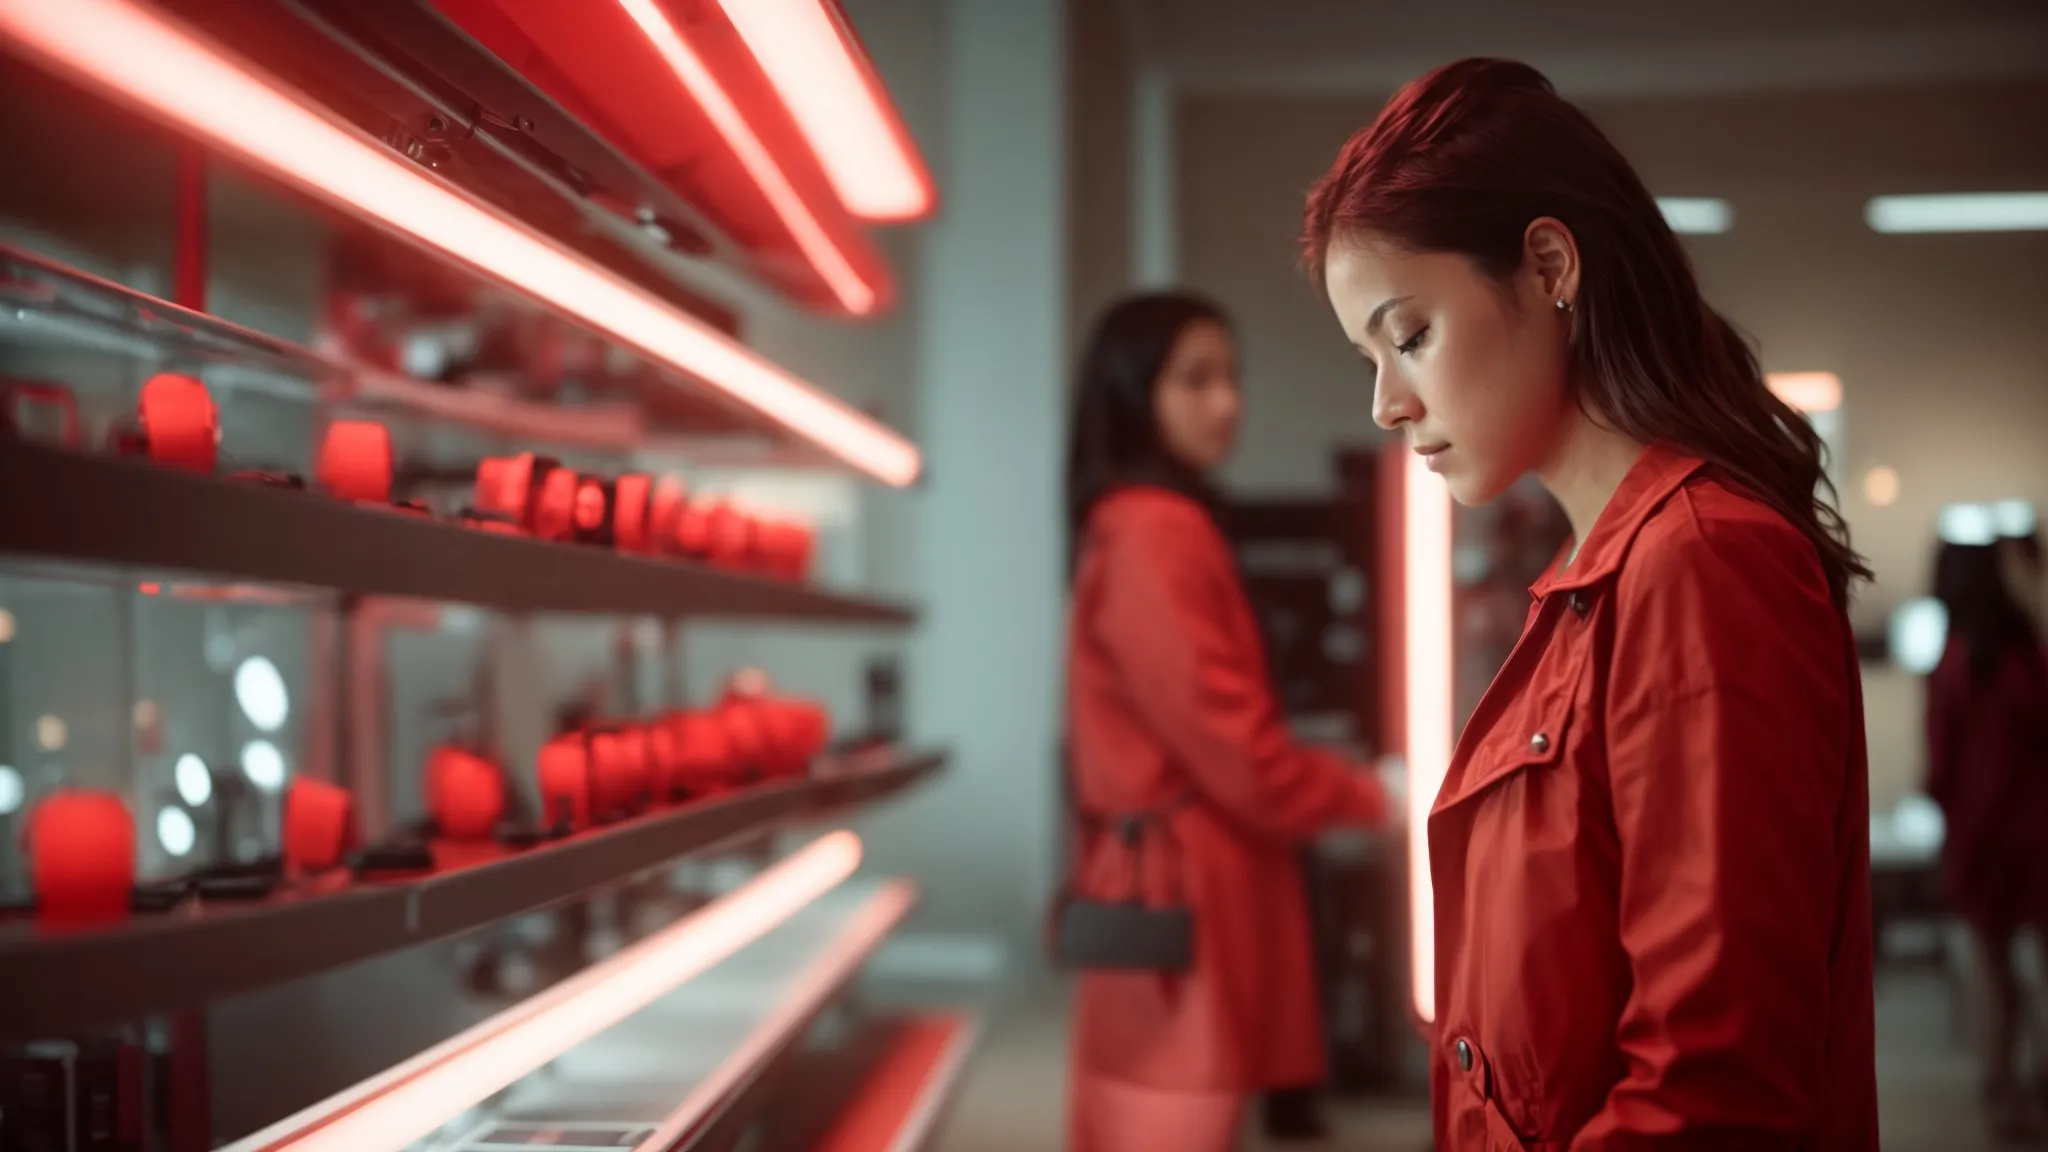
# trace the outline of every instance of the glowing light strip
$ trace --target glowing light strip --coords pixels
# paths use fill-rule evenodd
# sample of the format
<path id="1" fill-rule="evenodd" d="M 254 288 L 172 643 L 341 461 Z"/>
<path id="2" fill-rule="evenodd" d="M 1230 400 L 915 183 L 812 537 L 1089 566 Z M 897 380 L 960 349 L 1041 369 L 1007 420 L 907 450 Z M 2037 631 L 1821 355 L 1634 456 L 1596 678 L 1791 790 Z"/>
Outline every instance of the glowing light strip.
<path id="1" fill-rule="evenodd" d="M 853 874 L 862 856 L 861 840 L 851 832 L 838 831 L 821 838 L 705 908 L 410 1061 L 229 1147 L 233 1152 L 398 1152 L 467 1109 L 628 1017 L 768 932 Z"/>
<path id="2" fill-rule="evenodd" d="M 929 213 L 933 198 L 928 179 L 893 124 L 889 107 L 865 73 L 824 0 L 720 0 L 723 10 L 768 77 L 821 162 L 841 201 L 856 215 L 872 220 L 901 221 Z"/>
<path id="3" fill-rule="evenodd" d="M 1684 197 L 1659 197 L 1656 202 L 1669 227 L 1677 234 L 1709 235 L 1726 233 L 1732 228 L 1734 211 L 1727 201 L 1716 198 Z"/>
<path id="4" fill-rule="evenodd" d="M 1829 372 L 1768 373 L 1767 384 L 1771 391 L 1788 405 L 1801 412 L 1809 414 L 1838 411 L 1842 402 L 1842 384 L 1836 374 Z"/>
<path id="5" fill-rule="evenodd" d="M 1422 1020 L 1434 1022 L 1435 924 L 1427 838 L 1428 816 L 1444 781 L 1454 746 L 1452 574 L 1452 502 L 1446 484 L 1429 470 L 1423 457 L 1403 452 L 1408 457 L 1402 476 L 1403 540 L 1405 716 L 1413 990 L 1415 1008 Z"/>
<path id="6" fill-rule="evenodd" d="M 803 251 L 850 313 L 866 314 L 875 308 L 875 292 L 859 277 L 802 200 L 766 146 L 758 138 L 732 100 L 654 0 L 617 0 L 662 56 L 762 190 Z"/>
<path id="7" fill-rule="evenodd" d="M 764 1060 L 843 986 L 912 909 L 917 897 L 914 884 L 895 880 L 874 896 L 837 935 L 828 949 L 809 965 L 772 1014 L 749 1033 L 745 1041 L 693 1089 L 673 1113 L 636 1147 L 651 1149 L 672 1148 L 752 1074 L 756 1072 Z"/>
<path id="8" fill-rule="evenodd" d="M 1865 211 L 1866 222 L 1875 232 L 1893 234 L 2027 231 L 2048 230 L 2048 192 L 2025 192 L 1879 196 L 1868 201 Z"/>
<path id="9" fill-rule="evenodd" d="M 26 51 L 148 110 L 259 168 L 281 176 L 329 203 L 356 211 L 513 286 L 665 364 L 683 371 L 760 412 L 875 478 L 900 487 L 914 481 L 922 464 L 915 446 L 846 405 L 822 394 L 740 344 L 393 154 L 383 145 L 287 95 L 166 19 L 128 0 L 0 0 L 0 45 Z"/>

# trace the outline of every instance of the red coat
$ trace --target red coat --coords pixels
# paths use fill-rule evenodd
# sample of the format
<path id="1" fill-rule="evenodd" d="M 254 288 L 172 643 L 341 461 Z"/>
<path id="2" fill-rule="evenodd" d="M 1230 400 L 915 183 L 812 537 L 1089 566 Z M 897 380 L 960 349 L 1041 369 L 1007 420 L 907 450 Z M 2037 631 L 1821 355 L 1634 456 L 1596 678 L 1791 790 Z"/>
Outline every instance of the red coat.
<path id="1" fill-rule="evenodd" d="M 2048 851 L 2043 851 L 2043 830 L 2048 828 L 2048 662 L 2040 650 L 2012 650 L 1981 684 L 1973 679 L 1965 646 L 1954 638 L 1927 683 L 1928 793 L 1943 809 L 1946 827 L 1941 866 L 1945 892 L 1953 911 L 1971 923 L 1992 931 L 2010 931 L 2027 924 L 2048 924 Z"/>
<path id="2" fill-rule="evenodd" d="M 1150 900 L 1168 904 L 1184 893 L 1196 923 L 1196 960 L 1188 974 L 1086 973 L 1079 981 L 1074 1027 L 1075 1057 L 1082 1072 L 1156 1088 L 1245 1091 L 1320 1079 L 1324 1057 L 1308 919 L 1296 852 L 1300 843 L 1332 824 L 1376 822 L 1386 809 L 1376 778 L 1352 773 L 1340 759 L 1295 743 L 1269 688 L 1262 643 L 1225 540 L 1198 503 L 1162 488 L 1129 488 L 1104 498 L 1092 512 L 1075 580 L 1069 632 L 1068 703 L 1070 759 L 1081 803 L 1090 813 L 1115 814 L 1171 808 L 1170 835 L 1147 836 L 1137 855 L 1108 835 L 1084 835 L 1076 866 L 1077 889 L 1102 898 L 1128 899 L 1140 858 Z"/>
<path id="3" fill-rule="evenodd" d="M 1851 631 L 1808 541 L 1781 517 L 1711 478 L 1697 460 L 1652 447 L 1628 474 L 1575 561 L 1539 580 L 1524 635 L 1464 732 L 1427 826 L 1438 929 L 1433 1098 L 1439 1152 L 1719 1149 L 1872 1152 L 1877 1146 L 1868 844 L 1868 783 L 1859 677 Z"/>

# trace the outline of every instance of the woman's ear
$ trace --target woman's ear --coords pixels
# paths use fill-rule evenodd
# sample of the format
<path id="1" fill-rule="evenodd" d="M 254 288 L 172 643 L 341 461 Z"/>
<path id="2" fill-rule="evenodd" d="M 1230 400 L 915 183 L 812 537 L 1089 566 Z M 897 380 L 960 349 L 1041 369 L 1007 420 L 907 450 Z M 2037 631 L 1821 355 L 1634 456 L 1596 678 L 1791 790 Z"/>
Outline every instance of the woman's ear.
<path id="1" fill-rule="evenodd" d="M 1580 260 L 1575 238 L 1563 222 L 1551 217 L 1541 217 L 1530 223 L 1525 230 L 1522 275 L 1530 292 L 1548 306 L 1569 312 L 1575 307 L 1579 284 Z"/>

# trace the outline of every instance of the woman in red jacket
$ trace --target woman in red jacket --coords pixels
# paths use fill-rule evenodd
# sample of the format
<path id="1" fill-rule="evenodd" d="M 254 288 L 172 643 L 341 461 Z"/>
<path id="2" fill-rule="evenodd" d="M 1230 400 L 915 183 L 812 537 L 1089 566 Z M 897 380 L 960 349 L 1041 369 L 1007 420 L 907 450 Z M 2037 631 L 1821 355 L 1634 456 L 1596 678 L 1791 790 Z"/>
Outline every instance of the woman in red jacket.
<path id="1" fill-rule="evenodd" d="M 1080 372 L 1068 473 L 1073 559 L 1068 667 L 1069 783 L 1078 841 L 1068 892 L 1098 916 L 1090 952 L 1067 938 L 1065 916 L 1054 921 L 1056 958 L 1081 969 L 1073 1027 L 1070 1145 L 1076 1152 L 1220 1152 L 1235 1146 L 1245 1099 L 1253 1091 L 1320 1080 L 1323 1050 L 1298 846 L 1329 826 L 1377 821 L 1387 806 L 1374 777 L 1293 741 L 1269 688 L 1261 641 L 1204 478 L 1231 450 L 1239 414 L 1236 350 L 1221 311 L 1191 296 L 1153 295 L 1123 301 L 1099 321 Z M 1137 956 L 1162 922 L 1181 947 Z M 1131 899 L 1155 913 L 1129 928 Z"/>
<path id="2" fill-rule="evenodd" d="M 2041 847 L 2048 826 L 2048 655 L 2024 599 L 2036 574 L 2025 561 L 2028 540 L 2006 539 L 1992 545 L 1945 545 L 1937 565 L 1936 594 L 1948 611 L 1948 649 L 1926 684 L 1927 792 L 1943 809 L 1946 824 L 1941 873 L 1950 907 L 1970 928 L 1988 996 L 1982 1072 L 1992 1126 L 1999 1136 L 2020 1136 L 2039 1122 L 2036 1103 L 2016 1080 L 2017 1051 L 2027 1023 L 2037 1046 L 2048 1040 L 2013 963 L 2013 941 L 2020 929 L 2048 927 L 2048 854 Z"/>
<path id="3" fill-rule="evenodd" d="M 1438 1152 L 1498 1150 L 1800 1149 L 1865 1152 L 1877 1145 L 1868 859 L 1868 787 L 1858 666 L 1845 610 L 1852 584 L 1868 574 L 1818 487 L 1825 482 L 1818 434 L 1767 388 L 1754 352 L 1702 298 L 1684 250 L 1630 165 L 1585 115 L 1525 64 L 1469 59 L 1437 69 L 1400 90 L 1309 193 L 1305 253 L 1372 382 L 1375 421 L 1403 436 L 1462 504 L 1489 502 L 1524 474 L 1535 474 L 1562 506 L 1574 534 L 1536 585 L 1522 638 L 1467 724 L 1427 823 L 1435 936 L 1433 1099 Z"/>

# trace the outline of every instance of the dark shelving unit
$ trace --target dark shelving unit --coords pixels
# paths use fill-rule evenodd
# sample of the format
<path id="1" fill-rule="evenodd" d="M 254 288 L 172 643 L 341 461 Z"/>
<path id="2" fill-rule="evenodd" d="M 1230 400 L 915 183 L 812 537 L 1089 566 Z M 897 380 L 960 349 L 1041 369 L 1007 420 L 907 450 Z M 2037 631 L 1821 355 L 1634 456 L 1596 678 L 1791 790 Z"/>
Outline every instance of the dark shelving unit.
<path id="1" fill-rule="evenodd" d="M 302 490 L 179 472 L 134 460 L 84 455 L 29 442 L 0 440 L 0 553 L 123 566 L 142 573 L 185 572 L 262 583 L 323 587 L 345 592 L 466 603 L 509 612 L 593 613 L 674 618 L 773 618 L 794 621 L 907 625 L 916 619 L 911 608 L 890 602 L 834 594 L 804 584 L 728 571 L 688 562 L 625 555 L 605 549 L 485 532 L 393 510 L 362 507 Z"/>
<path id="2" fill-rule="evenodd" d="M 911 786 L 939 769 L 947 757 L 942 751 L 899 752 L 885 762 L 827 777 L 772 783 L 654 812 L 521 851 L 482 845 L 437 845 L 438 868 L 431 873 L 358 881 L 340 873 L 287 886 L 261 901 L 188 901 L 169 912 L 135 915 L 116 924 L 68 930 L 45 926 L 25 917 L 0 924 L 0 987 L 35 990 L 35 994 L 0 996 L 0 1043 L 78 1032 L 192 1007 L 448 937 L 573 899 L 627 876 L 789 824 L 830 814 L 844 804 L 876 800 Z"/>

